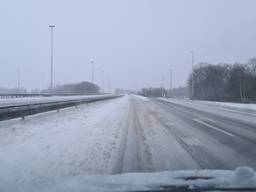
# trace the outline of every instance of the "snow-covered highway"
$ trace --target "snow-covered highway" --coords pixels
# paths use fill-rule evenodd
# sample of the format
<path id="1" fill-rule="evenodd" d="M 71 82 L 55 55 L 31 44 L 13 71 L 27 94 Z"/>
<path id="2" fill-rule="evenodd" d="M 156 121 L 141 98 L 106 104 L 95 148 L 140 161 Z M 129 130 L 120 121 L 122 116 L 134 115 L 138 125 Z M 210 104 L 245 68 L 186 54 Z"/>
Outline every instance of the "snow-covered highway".
<path id="1" fill-rule="evenodd" d="M 255 116 L 233 111 L 224 110 L 220 107 L 189 101 L 152 99 L 131 95 L 81 106 L 77 108 L 68 108 L 59 112 L 54 111 L 35 115 L 24 120 L 18 119 L 0 122 L 0 181 L 8 183 L 30 180 L 37 180 L 43 177 L 68 176 L 87 174 L 108 174 L 128 172 L 145 172 L 169 170 L 200 169 L 233 169 L 239 166 L 246 165 L 256 169 L 256 123 Z"/>

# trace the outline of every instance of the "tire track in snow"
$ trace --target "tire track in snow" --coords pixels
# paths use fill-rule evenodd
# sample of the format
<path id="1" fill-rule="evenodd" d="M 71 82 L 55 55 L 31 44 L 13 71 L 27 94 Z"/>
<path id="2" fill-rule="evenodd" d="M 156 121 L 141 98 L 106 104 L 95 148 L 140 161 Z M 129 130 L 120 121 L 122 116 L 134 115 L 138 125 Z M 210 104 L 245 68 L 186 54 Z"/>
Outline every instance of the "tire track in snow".
<path id="1" fill-rule="evenodd" d="M 185 142 L 183 137 L 179 135 L 175 128 L 175 123 L 170 123 L 170 121 L 168 121 L 161 116 L 161 112 L 160 111 L 156 112 L 154 111 L 150 111 L 150 113 L 162 126 L 157 127 L 162 130 L 165 134 L 171 140 L 174 138 L 182 147 L 191 157 L 201 169 L 209 167 L 208 164 L 201 159 L 198 158 L 197 155 L 190 145 Z M 151 105 L 155 103 L 150 102 Z M 148 103 L 147 105 L 149 105 Z"/>
<path id="2" fill-rule="evenodd" d="M 226 124 L 222 124 L 222 119 L 215 119 L 213 114 L 212 122 L 207 120 L 212 117 L 206 112 L 202 112 L 198 114 L 196 110 L 194 111 L 187 111 L 181 107 L 176 106 L 164 101 L 160 101 L 153 99 L 153 103 L 160 106 L 165 112 L 163 112 L 167 114 L 169 113 L 174 115 L 180 121 L 184 122 L 183 126 L 189 125 L 190 129 L 179 127 L 180 128 L 169 126 L 168 130 L 173 128 L 182 139 L 184 133 L 187 131 L 195 137 L 199 137 L 203 141 L 204 145 L 198 146 L 189 146 L 194 152 L 197 159 L 201 159 L 206 162 L 207 168 L 212 169 L 233 169 L 238 166 L 248 165 L 249 166 L 254 167 L 255 165 L 253 158 L 255 158 L 255 151 L 251 150 L 246 150 L 250 147 L 255 144 L 255 140 L 253 141 L 249 138 L 247 138 L 240 134 L 237 134 L 235 131 L 239 126 L 235 129 L 228 132 L 232 133 L 233 137 L 222 133 L 193 120 L 195 118 L 200 119 L 203 121 L 207 122 L 207 124 L 222 128 L 229 127 L 233 122 L 231 121 Z M 163 115 L 164 117 L 159 119 L 161 120 L 166 121 L 167 116 Z M 195 130 L 195 134 L 193 133 Z"/>
<path id="3" fill-rule="evenodd" d="M 169 126 L 171 125 L 165 123 L 165 121 L 156 116 L 155 117 L 164 127 L 166 131 L 170 132 L 175 139 L 183 148 L 192 158 L 200 167 L 200 168 L 204 169 L 209 168 L 209 167 L 208 163 L 203 160 L 198 158 L 196 153 L 191 148 L 182 138 L 183 137 L 180 137 L 178 133 L 173 126 Z"/>
<path id="4" fill-rule="evenodd" d="M 116 163 L 113 169 L 113 173 L 135 172 L 148 171 L 152 171 L 153 169 L 151 158 L 151 155 L 149 147 L 145 142 L 146 138 L 144 135 L 143 129 L 139 120 L 138 115 L 135 109 L 133 98 L 130 98 L 129 103 L 129 107 L 128 112 L 123 124 L 123 132 L 121 137 L 121 141 L 119 149 L 119 154 L 117 158 Z"/>

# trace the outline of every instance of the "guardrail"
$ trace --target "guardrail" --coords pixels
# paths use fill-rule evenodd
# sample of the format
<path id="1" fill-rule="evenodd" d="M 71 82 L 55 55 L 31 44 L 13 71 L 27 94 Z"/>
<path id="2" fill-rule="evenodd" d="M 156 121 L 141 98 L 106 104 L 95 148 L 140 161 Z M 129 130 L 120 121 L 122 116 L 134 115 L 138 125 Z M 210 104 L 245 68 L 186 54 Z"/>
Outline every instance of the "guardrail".
<path id="1" fill-rule="evenodd" d="M 21 104 L 9 106 L 4 106 L 0 107 L 0 121 L 17 118 L 21 117 L 23 119 L 27 116 L 39 113 L 55 110 L 59 111 L 61 109 L 65 108 L 79 105 L 93 102 L 121 97 L 120 95 L 108 95 L 110 96 L 105 96 L 93 97 L 81 99 L 75 99 L 63 101 L 57 101 L 45 102 L 29 104 Z"/>
<path id="2" fill-rule="evenodd" d="M 30 97 L 44 97 L 59 96 L 78 96 L 82 94 L 56 94 L 40 93 L 31 94 L 23 93 L 17 93 L 15 94 L 0 94 L 0 98 L 15 98 Z"/>

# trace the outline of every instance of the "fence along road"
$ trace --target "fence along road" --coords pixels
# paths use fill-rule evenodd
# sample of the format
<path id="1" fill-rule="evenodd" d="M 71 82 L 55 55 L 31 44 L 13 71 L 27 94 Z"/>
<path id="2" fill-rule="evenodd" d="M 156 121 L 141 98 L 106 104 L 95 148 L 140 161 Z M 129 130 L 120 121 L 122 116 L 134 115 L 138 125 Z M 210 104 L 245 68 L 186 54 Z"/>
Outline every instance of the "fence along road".
<path id="1" fill-rule="evenodd" d="M 7 102 L 0 102 L 0 121 L 16 118 L 20 117 L 24 119 L 25 117 L 26 116 L 35 114 L 54 110 L 58 110 L 64 108 L 75 106 L 83 104 L 115 98 L 120 97 L 120 95 L 99 95 L 97 96 L 68 96 L 48 98 L 47 99 L 43 98 L 34 100 L 22 100 L 14 101 L 14 102 L 9 99 Z"/>

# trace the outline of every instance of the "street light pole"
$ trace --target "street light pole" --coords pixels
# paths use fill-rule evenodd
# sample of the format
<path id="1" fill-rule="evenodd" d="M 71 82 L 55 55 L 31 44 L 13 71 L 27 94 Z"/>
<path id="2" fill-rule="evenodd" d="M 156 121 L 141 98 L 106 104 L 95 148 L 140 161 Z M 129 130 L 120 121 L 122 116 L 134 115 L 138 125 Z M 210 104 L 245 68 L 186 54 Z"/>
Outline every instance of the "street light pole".
<path id="1" fill-rule="evenodd" d="M 17 78 L 18 82 L 18 93 L 20 93 L 20 69 L 18 67 L 18 71 L 17 75 L 18 79 Z"/>
<path id="2" fill-rule="evenodd" d="M 192 50 L 191 53 L 192 59 L 191 57 L 192 61 L 192 70 L 191 85 L 191 96 L 193 100 L 194 96 L 194 53 Z"/>
<path id="3" fill-rule="evenodd" d="M 172 78 L 172 74 L 173 70 L 171 68 L 170 71 L 170 97 L 174 96 L 173 95 L 173 89 L 172 85 L 173 81 Z"/>
<path id="4" fill-rule="evenodd" d="M 165 79 L 163 75 L 162 77 L 162 97 L 166 96 L 165 95 Z"/>
<path id="5" fill-rule="evenodd" d="M 94 83 L 94 61 L 91 61 L 91 82 Z"/>
<path id="6" fill-rule="evenodd" d="M 49 26 L 51 30 L 51 84 L 50 86 L 51 90 L 51 94 L 53 90 L 53 27 L 54 29 L 55 25 L 49 25 Z"/>
<path id="7" fill-rule="evenodd" d="M 102 70 L 102 93 L 104 93 L 104 77 L 105 79 L 104 74 L 104 70 Z"/>
<path id="8" fill-rule="evenodd" d="M 108 93 L 109 93 L 113 92 L 111 90 L 111 81 L 109 77 L 107 78 L 108 88 Z"/>

